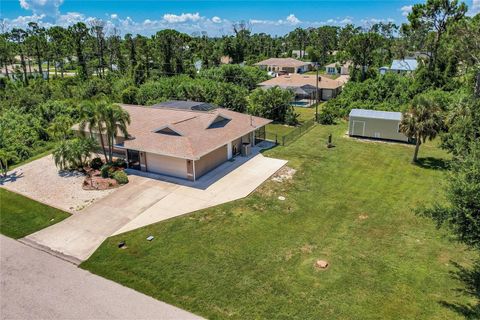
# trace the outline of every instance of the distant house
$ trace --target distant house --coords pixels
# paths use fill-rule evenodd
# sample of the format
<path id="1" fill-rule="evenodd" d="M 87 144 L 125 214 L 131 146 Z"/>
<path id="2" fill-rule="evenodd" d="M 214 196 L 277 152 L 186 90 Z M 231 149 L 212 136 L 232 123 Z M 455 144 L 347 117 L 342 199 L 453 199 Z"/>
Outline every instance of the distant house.
<path id="1" fill-rule="evenodd" d="M 168 101 L 149 107 L 130 105 L 120 105 L 123 109 L 129 113 L 131 121 L 127 128 L 129 133 L 128 138 L 119 133 L 115 138 L 115 152 L 124 156 L 129 168 L 137 170 L 192 180 L 197 179 L 243 151 L 248 146 L 255 146 L 256 133 L 264 133 L 265 127 L 271 120 L 240 113 L 217 107 L 206 102 L 183 101 Z M 73 129 L 79 133 L 80 127 L 76 124 Z M 96 138 L 100 138 L 99 133 L 93 133 Z M 88 127 L 83 130 L 88 131 Z"/>
<path id="2" fill-rule="evenodd" d="M 308 99 L 316 99 L 317 80 L 315 75 L 290 74 L 276 77 L 258 84 L 259 87 L 264 88 L 279 87 L 285 89 L 291 89 L 295 94 L 295 100 Z M 318 92 L 320 100 L 328 100 L 337 96 L 342 91 L 343 82 L 324 77 L 319 76 L 318 81 Z"/>
<path id="3" fill-rule="evenodd" d="M 293 74 L 298 73 L 303 73 L 309 71 L 311 67 L 311 63 L 302 61 L 292 58 L 270 58 L 265 60 L 264 60 L 254 64 L 254 65 L 258 66 L 263 69 L 269 71 L 278 72 L 282 71 Z"/>
<path id="4" fill-rule="evenodd" d="M 379 139 L 396 141 L 409 142 L 409 138 L 402 133 L 399 130 L 402 119 L 402 113 L 361 109 L 352 109 L 349 115 L 349 136 L 361 137 Z"/>
<path id="5" fill-rule="evenodd" d="M 301 58 L 303 57 L 307 57 L 308 55 L 308 53 L 304 50 L 292 50 L 292 56 Z"/>
<path id="6" fill-rule="evenodd" d="M 347 62 L 342 64 L 337 62 L 338 63 L 332 63 L 325 66 L 325 70 L 327 74 L 332 75 L 349 75 L 349 71 L 351 64 L 352 66 L 351 62 L 347 61 Z"/>
<path id="7" fill-rule="evenodd" d="M 409 73 L 413 72 L 417 69 L 418 65 L 418 63 L 416 59 L 396 59 L 398 60 L 393 60 L 393 61 L 390 67 L 386 66 L 379 68 L 379 73 L 383 75 L 387 73 L 387 72 L 400 73 Z"/>

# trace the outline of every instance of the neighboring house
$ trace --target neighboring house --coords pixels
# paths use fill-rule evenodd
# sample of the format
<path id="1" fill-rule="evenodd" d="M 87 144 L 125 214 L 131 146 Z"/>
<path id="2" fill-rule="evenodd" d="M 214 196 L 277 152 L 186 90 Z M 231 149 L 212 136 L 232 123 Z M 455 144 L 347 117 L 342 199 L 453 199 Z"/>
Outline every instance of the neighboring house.
<path id="1" fill-rule="evenodd" d="M 278 87 L 286 89 L 291 89 L 295 94 L 295 100 L 308 99 L 315 99 L 316 95 L 317 81 L 315 75 L 290 74 L 290 75 L 279 76 L 268 80 L 258 84 L 259 87 L 264 88 Z M 328 100 L 337 96 L 342 91 L 343 82 L 324 77 L 319 76 L 318 87 L 318 92 L 320 100 Z"/>
<path id="2" fill-rule="evenodd" d="M 342 64 L 340 63 L 332 63 L 325 66 L 325 70 L 327 74 L 332 75 L 349 75 L 350 70 L 351 62 L 347 61 L 347 62 Z"/>
<path id="3" fill-rule="evenodd" d="M 187 179 L 194 181 L 206 173 L 248 148 L 246 145 L 254 146 L 257 130 L 260 134 L 265 130 L 264 126 L 272 121 L 262 118 L 248 115 L 217 107 L 207 103 L 188 101 L 170 101 L 149 107 L 133 105 L 121 105 L 130 115 L 131 123 L 128 127 L 129 137 L 117 136 L 115 140 L 115 146 L 116 152 L 124 152 L 129 168 L 165 175 Z M 79 128 L 77 124 L 74 128 L 77 132 Z"/>
<path id="4" fill-rule="evenodd" d="M 359 109 L 352 109 L 349 115 L 349 130 L 348 132 L 350 136 L 362 137 L 380 139 L 407 142 L 409 142 L 409 138 L 399 131 L 402 118 L 402 112 L 393 112 Z"/>
<path id="5" fill-rule="evenodd" d="M 303 73 L 309 71 L 311 67 L 311 63 L 302 61 L 292 58 L 270 58 L 265 60 L 264 60 L 254 64 L 254 65 L 258 66 L 263 69 L 269 71 L 277 72 L 281 71 L 293 74 L 296 73 Z"/>
<path id="6" fill-rule="evenodd" d="M 416 70 L 418 66 L 418 63 L 416 59 L 396 59 L 398 60 L 393 60 L 393 61 L 390 67 L 386 66 L 379 68 L 379 73 L 383 75 L 387 73 L 387 72 L 400 73 L 410 73 Z"/>
<path id="7" fill-rule="evenodd" d="M 304 50 L 292 50 L 292 56 L 301 58 L 303 57 L 307 57 L 308 55 L 308 53 Z"/>

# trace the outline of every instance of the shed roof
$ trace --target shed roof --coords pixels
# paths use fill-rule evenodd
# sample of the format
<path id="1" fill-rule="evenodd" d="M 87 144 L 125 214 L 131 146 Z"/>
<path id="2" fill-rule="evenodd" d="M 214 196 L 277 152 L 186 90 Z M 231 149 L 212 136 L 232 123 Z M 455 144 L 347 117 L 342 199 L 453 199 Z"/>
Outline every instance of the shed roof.
<path id="1" fill-rule="evenodd" d="M 351 117 L 373 118 L 375 119 L 394 120 L 401 121 L 402 117 L 402 113 L 400 112 L 380 111 L 376 110 L 358 109 L 352 109 L 349 115 Z"/>

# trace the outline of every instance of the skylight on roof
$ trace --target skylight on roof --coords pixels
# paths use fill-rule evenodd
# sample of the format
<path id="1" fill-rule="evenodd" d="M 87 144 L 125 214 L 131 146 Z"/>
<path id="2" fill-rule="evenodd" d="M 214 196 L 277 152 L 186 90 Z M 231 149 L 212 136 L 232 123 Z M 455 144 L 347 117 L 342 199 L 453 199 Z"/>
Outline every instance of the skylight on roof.
<path id="1" fill-rule="evenodd" d="M 176 130 L 168 126 L 164 126 L 164 127 L 154 130 L 155 133 L 163 134 L 167 135 L 176 136 L 182 136 L 182 134 Z"/>
<path id="2" fill-rule="evenodd" d="M 219 114 L 213 120 L 207 127 L 207 129 L 215 128 L 219 128 L 223 127 L 228 124 L 228 123 L 232 119 L 223 115 Z"/>

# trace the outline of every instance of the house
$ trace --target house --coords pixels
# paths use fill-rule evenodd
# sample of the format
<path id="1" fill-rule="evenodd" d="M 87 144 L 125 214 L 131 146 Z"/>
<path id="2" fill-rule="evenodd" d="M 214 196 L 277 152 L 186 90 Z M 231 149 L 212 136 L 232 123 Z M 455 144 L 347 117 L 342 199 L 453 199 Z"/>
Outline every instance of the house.
<path id="1" fill-rule="evenodd" d="M 255 145 L 255 134 L 264 132 L 266 126 L 271 120 L 252 116 L 217 107 L 207 103 L 188 101 L 169 101 L 149 107 L 134 105 L 120 105 L 130 114 L 131 122 L 128 127 L 129 137 L 118 135 L 115 139 L 115 148 L 117 152 L 123 152 L 129 168 L 159 174 L 192 180 L 194 181 L 239 153 L 246 152 L 248 148 Z M 79 130 L 78 124 L 73 130 Z"/>
<path id="2" fill-rule="evenodd" d="M 361 137 L 379 139 L 396 141 L 409 142 L 409 138 L 402 133 L 399 130 L 402 119 L 402 112 L 393 112 L 359 109 L 352 109 L 349 115 L 349 136 Z"/>
<path id="3" fill-rule="evenodd" d="M 308 53 L 304 50 L 292 50 L 291 52 L 293 57 L 300 57 L 298 58 L 307 57 L 308 55 Z"/>
<path id="4" fill-rule="evenodd" d="M 400 73 L 410 73 L 416 70 L 418 66 L 418 63 L 416 59 L 396 59 L 398 60 L 393 60 L 393 61 L 390 67 L 386 66 L 379 68 L 379 73 L 383 75 L 387 73 L 387 72 Z"/>
<path id="5" fill-rule="evenodd" d="M 258 66 L 263 69 L 269 71 L 277 72 L 282 71 L 289 73 L 303 73 L 309 71 L 311 67 L 311 63 L 302 61 L 292 58 L 271 58 L 264 60 L 254 64 L 254 65 Z"/>
<path id="6" fill-rule="evenodd" d="M 327 74 L 332 75 L 349 75 L 350 70 L 350 66 L 353 64 L 349 61 L 348 61 L 344 63 L 332 63 L 325 66 L 325 70 Z"/>
<path id="7" fill-rule="evenodd" d="M 258 84 L 259 87 L 264 88 L 278 87 L 286 89 L 291 89 L 295 94 L 295 100 L 308 99 L 316 99 L 317 79 L 315 75 L 290 74 L 276 77 L 265 81 Z M 337 96 L 342 91 L 343 82 L 335 80 L 326 77 L 318 76 L 318 92 L 320 100 L 328 100 Z"/>

